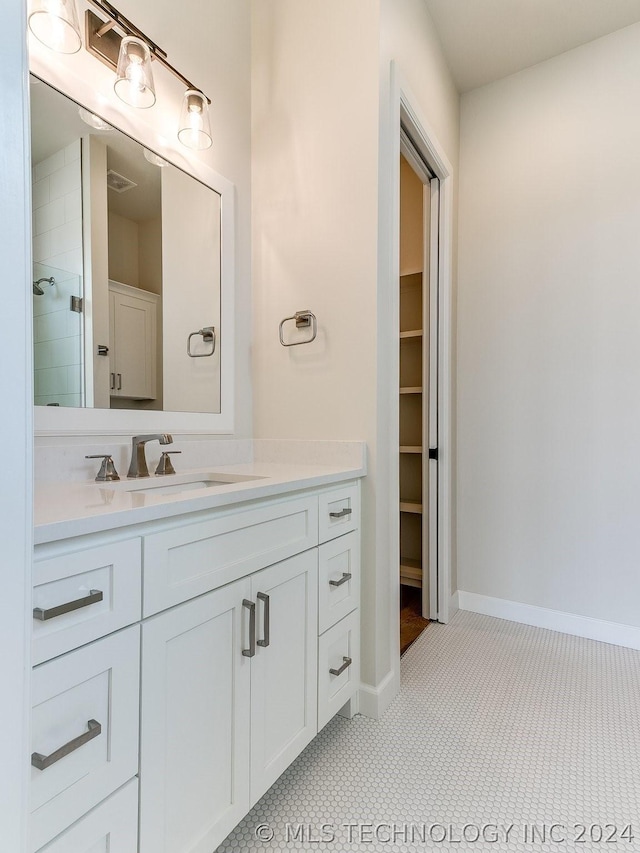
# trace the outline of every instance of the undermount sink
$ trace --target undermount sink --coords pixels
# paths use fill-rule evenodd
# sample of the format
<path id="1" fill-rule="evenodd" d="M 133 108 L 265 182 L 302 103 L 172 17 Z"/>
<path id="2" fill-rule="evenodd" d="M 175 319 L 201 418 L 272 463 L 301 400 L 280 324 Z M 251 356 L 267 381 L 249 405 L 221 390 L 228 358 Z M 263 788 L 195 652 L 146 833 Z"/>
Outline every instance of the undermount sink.
<path id="1" fill-rule="evenodd" d="M 195 472 L 190 474 L 181 474 L 157 476 L 147 478 L 99 484 L 113 490 L 161 496 L 178 494 L 191 491 L 201 490 L 264 479 L 258 476 L 209 472 Z"/>

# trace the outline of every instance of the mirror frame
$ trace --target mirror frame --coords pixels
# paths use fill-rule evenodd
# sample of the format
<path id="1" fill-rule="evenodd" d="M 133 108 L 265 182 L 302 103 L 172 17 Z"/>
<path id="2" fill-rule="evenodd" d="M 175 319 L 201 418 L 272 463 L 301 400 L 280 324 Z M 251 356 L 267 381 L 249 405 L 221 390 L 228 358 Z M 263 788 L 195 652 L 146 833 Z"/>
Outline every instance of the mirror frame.
<path id="1" fill-rule="evenodd" d="M 234 427 L 234 362 L 235 330 L 234 291 L 235 269 L 235 185 L 177 142 L 169 143 L 165 136 L 168 129 L 174 130 L 179 113 L 182 91 L 174 93 L 168 85 L 162 97 L 170 107 L 153 111 L 155 124 L 148 120 L 145 111 L 127 107 L 118 100 L 113 92 L 113 73 L 83 50 L 78 54 L 67 56 L 54 53 L 29 36 L 29 70 L 34 76 L 105 120 L 124 133 L 214 190 L 221 196 L 220 367 L 220 414 L 145 410 L 123 410 L 34 406 L 35 435 L 130 435 L 148 432 L 173 432 L 185 434 L 232 434 Z"/>

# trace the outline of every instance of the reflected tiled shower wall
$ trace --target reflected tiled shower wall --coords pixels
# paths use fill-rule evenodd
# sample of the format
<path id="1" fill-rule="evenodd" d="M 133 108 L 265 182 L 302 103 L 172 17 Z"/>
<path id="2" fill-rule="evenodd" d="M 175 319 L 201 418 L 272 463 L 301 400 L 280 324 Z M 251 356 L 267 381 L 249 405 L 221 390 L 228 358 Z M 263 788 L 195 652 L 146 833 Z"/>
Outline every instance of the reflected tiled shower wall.
<path id="1" fill-rule="evenodd" d="M 42 283 L 43 295 L 33 295 L 34 323 L 34 404 L 39 405 L 81 406 L 83 402 L 82 387 L 82 315 L 70 309 L 70 296 L 82 296 L 82 196 L 81 143 L 80 139 L 33 166 L 33 239 L 34 281 L 54 276 L 55 284 Z"/>

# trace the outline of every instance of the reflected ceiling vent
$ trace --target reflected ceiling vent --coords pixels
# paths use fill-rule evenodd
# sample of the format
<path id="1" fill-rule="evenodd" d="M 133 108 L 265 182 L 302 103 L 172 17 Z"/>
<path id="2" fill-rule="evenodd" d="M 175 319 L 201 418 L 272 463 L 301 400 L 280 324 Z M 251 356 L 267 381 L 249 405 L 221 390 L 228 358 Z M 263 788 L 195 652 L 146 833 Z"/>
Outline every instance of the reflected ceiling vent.
<path id="1" fill-rule="evenodd" d="M 137 186 L 138 185 L 134 182 L 111 169 L 107 171 L 107 184 L 108 188 L 119 193 L 125 192 Z"/>

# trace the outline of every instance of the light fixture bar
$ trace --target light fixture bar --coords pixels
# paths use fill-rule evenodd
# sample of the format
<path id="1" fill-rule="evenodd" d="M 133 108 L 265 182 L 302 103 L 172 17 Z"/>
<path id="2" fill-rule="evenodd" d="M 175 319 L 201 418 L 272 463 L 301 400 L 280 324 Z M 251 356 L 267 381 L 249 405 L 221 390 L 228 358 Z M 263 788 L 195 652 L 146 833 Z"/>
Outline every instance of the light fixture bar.
<path id="1" fill-rule="evenodd" d="M 88 0 L 92 5 L 110 19 L 106 22 L 90 10 L 86 10 L 85 17 L 85 46 L 87 51 L 115 70 L 117 66 L 121 42 L 123 37 L 114 30 L 116 26 L 123 30 L 126 36 L 136 36 L 145 42 L 148 46 L 152 57 L 161 63 L 168 71 L 185 85 L 187 89 L 201 91 L 168 62 L 166 52 L 156 44 L 106 0 Z M 208 105 L 212 101 L 205 95 Z"/>

